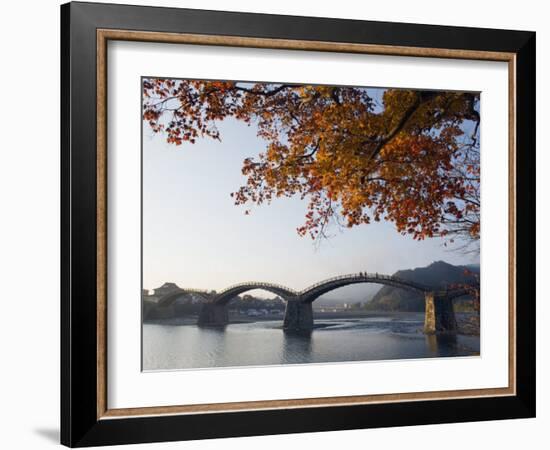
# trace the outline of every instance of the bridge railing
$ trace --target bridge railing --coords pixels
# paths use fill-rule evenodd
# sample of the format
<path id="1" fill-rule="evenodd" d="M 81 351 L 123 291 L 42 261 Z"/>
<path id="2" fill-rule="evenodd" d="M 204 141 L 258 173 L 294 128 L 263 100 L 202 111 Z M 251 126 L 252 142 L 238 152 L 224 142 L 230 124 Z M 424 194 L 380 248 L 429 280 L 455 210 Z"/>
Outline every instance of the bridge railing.
<path id="1" fill-rule="evenodd" d="M 429 290 L 430 288 L 426 286 L 397 277 L 389 275 L 385 275 L 376 273 L 357 273 L 351 274 L 337 276 L 327 279 L 323 280 L 312 285 L 300 292 L 302 293 L 311 291 L 317 288 L 317 287 L 325 285 L 334 281 L 356 279 L 361 280 L 365 279 L 382 280 L 394 281 L 395 282 L 414 287 L 420 290 Z"/>
<path id="2" fill-rule="evenodd" d="M 259 289 L 267 287 L 289 292 L 293 293 L 294 295 L 298 295 L 298 292 L 292 289 L 282 285 L 273 283 L 257 282 L 243 282 L 236 284 L 232 285 L 218 292 L 217 291 L 217 295 L 221 295 L 226 293 L 232 290 L 237 288 L 251 286 Z"/>
<path id="3" fill-rule="evenodd" d="M 300 291 L 296 291 L 280 284 L 261 282 L 244 282 L 232 285 L 216 293 L 215 295 L 222 295 L 235 289 L 242 287 L 249 287 L 261 289 L 264 288 L 271 288 L 292 293 L 297 296 L 302 295 L 307 292 L 311 292 L 319 287 L 335 281 L 344 280 L 374 280 L 389 281 L 416 289 L 424 292 L 431 291 L 442 291 L 436 287 L 428 286 L 398 277 L 394 276 L 375 273 L 368 273 L 360 273 L 341 275 L 329 278 L 318 282 Z M 196 290 L 196 292 L 201 292 L 208 293 L 208 291 L 202 290 Z M 443 290 L 450 292 L 454 290 L 448 290 Z"/>

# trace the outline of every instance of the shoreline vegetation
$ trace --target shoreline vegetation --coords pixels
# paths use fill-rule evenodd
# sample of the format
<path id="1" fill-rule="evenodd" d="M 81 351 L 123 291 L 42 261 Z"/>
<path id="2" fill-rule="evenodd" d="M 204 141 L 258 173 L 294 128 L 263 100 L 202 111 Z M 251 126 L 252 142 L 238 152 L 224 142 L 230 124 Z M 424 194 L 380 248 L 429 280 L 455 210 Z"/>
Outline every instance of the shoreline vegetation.
<path id="1" fill-rule="evenodd" d="M 422 312 L 377 311 L 363 310 L 355 310 L 332 312 L 313 311 L 315 320 L 331 320 L 340 319 L 349 320 L 367 318 L 387 317 L 389 315 L 394 317 L 407 316 L 414 314 L 423 315 Z M 480 318 L 478 314 L 473 312 L 457 312 L 456 316 L 458 329 L 457 334 L 472 336 L 480 336 Z M 197 326 L 198 315 L 190 315 L 164 319 L 145 319 L 142 324 L 162 325 L 169 326 Z M 240 314 L 230 314 L 229 319 L 229 325 L 270 321 L 281 321 L 281 329 L 284 314 L 269 314 L 261 316 L 248 317 Z M 325 328 L 326 324 L 318 323 L 313 329 Z M 422 327 L 417 331 L 422 334 Z"/>

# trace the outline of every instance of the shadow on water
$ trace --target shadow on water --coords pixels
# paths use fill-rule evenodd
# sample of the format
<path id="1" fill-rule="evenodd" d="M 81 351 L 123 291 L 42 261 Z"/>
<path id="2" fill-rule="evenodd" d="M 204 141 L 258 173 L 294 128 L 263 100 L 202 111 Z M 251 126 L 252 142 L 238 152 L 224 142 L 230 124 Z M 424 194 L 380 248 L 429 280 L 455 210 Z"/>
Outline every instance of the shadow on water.
<path id="1" fill-rule="evenodd" d="M 209 325 L 197 325 L 198 330 L 214 333 L 212 334 L 218 333 L 220 334 L 225 333 L 226 329 L 229 324 L 224 324 L 226 325 L 215 325 L 217 326 Z"/>
<path id="2" fill-rule="evenodd" d="M 292 338 L 293 337 L 308 339 L 311 339 L 311 337 L 313 330 L 291 330 L 283 329 L 284 335 L 286 337 Z"/>
<path id="3" fill-rule="evenodd" d="M 305 331 L 285 330 L 283 333 L 283 346 L 282 350 L 283 361 L 290 363 L 305 363 L 310 362 L 312 352 L 312 330 Z"/>
<path id="4" fill-rule="evenodd" d="M 431 353 L 437 356 L 452 356 L 456 353 L 458 341 L 457 340 L 457 335 L 453 333 L 449 333 L 447 334 L 435 334 L 425 335 L 427 344 L 429 349 Z"/>

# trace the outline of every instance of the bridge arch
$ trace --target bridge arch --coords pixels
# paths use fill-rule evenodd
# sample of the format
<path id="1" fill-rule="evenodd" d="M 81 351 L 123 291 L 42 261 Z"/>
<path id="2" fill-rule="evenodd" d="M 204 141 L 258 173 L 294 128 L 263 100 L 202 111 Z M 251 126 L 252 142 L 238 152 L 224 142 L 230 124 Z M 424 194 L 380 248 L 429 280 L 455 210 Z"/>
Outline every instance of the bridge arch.
<path id="1" fill-rule="evenodd" d="M 299 295 L 296 291 L 281 285 L 271 283 L 259 282 L 246 282 L 231 286 L 221 291 L 214 296 L 212 302 L 219 305 L 226 305 L 230 300 L 239 295 L 248 291 L 257 289 L 267 291 L 279 296 L 288 301 L 291 298 L 297 297 Z"/>
<path id="2" fill-rule="evenodd" d="M 333 290 L 350 285 L 365 283 L 373 283 L 385 285 L 417 292 L 424 294 L 432 290 L 430 287 L 406 280 L 401 279 L 397 277 L 378 274 L 359 273 L 361 274 L 354 274 L 341 276 L 322 281 L 311 286 L 300 292 L 301 301 L 305 303 L 311 303 L 321 296 Z"/>

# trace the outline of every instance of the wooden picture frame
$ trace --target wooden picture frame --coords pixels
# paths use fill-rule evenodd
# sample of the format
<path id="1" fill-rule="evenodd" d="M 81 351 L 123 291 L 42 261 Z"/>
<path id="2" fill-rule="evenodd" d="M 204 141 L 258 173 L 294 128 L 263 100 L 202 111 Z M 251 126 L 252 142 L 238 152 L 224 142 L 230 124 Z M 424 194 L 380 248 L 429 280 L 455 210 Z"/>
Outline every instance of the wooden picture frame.
<path id="1" fill-rule="evenodd" d="M 362 428 L 535 417 L 535 44 L 535 33 L 530 32 L 252 14 L 85 3 L 76 2 L 61 6 L 61 113 L 62 117 L 61 190 L 62 215 L 61 220 L 61 442 L 69 447 L 352 429 Z M 262 401 L 120 409 L 109 409 L 107 402 L 107 336 L 106 277 L 107 271 L 106 178 L 107 128 L 106 105 L 107 44 L 109 40 L 174 43 L 405 56 L 507 61 L 509 70 L 509 250 L 509 385 L 505 388 Z"/>

